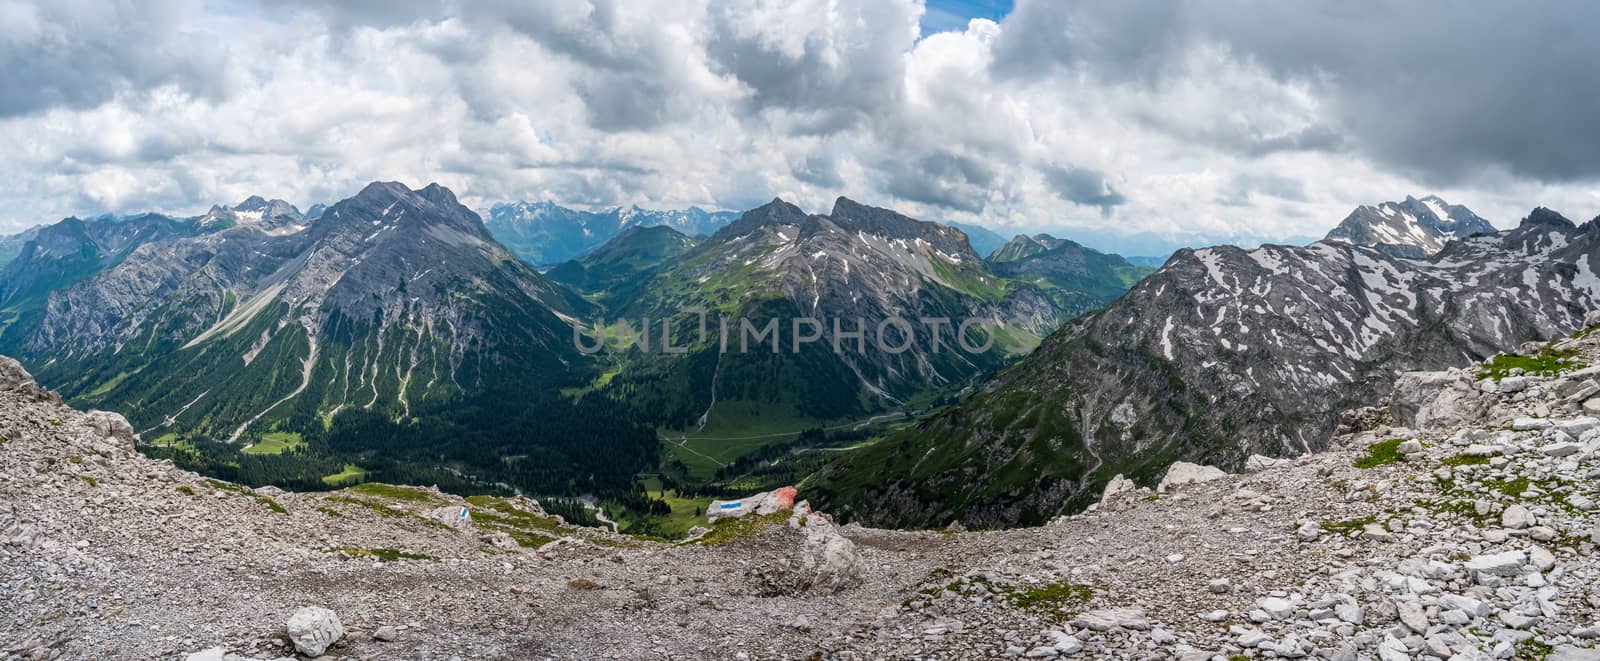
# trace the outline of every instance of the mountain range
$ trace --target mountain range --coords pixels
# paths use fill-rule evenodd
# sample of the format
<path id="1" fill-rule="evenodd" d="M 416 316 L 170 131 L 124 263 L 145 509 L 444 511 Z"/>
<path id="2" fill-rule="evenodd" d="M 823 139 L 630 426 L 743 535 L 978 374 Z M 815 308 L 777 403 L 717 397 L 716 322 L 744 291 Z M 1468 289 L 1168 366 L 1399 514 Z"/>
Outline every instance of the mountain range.
<path id="1" fill-rule="evenodd" d="M 738 211 L 706 211 L 696 207 L 680 210 L 648 210 L 635 206 L 598 211 L 575 210 L 549 202 L 521 202 L 494 204 L 489 211 L 486 226 L 496 239 L 524 261 L 539 267 L 550 266 L 576 258 L 603 244 L 630 227 L 666 226 L 690 236 L 708 235 L 739 217 Z"/>
<path id="2" fill-rule="evenodd" d="M 302 213 L 290 203 L 256 196 L 188 218 L 156 214 L 64 220 L 17 237 L 21 245 L 0 276 L 0 350 L 16 357 L 75 404 L 119 410 L 145 435 L 147 452 L 232 479 L 305 488 L 363 477 L 471 486 L 494 482 L 561 494 L 587 491 L 635 502 L 634 474 L 656 462 L 656 428 L 700 431 L 761 429 L 791 436 L 806 427 L 947 402 L 989 372 L 1017 359 L 1070 317 L 1114 299 L 1130 283 L 1127 263 L 1042 236 L 1053 248 L 991 264 L 975 252 L 963 231 L 840 199 L 829 215 L 809 214 L 778 200 L 730 222 L 718 214 L 612 214 L 620 229 L 608 241 L 541 274 L 498 242 L 483 221 L 437 184 L 415 190 L 380 181 L 345 200 Z M 780 325 L 769 346 L 793 342 L 792 318 L 817 319 L 815 341 L 790 350 L 725 351 L 683 316 L 692 307 L 720 319 Z M 949 319 L 944 327 L 886 327 L 894 340 L 910 340 L 907 351 L 881 350 L 875 334 L 886 319 Z M 662 341 L 661 322 L 671 323 L 679 354 L 615 346 L 622 338 Z M 948 349 L 988 338 L 994 349 L 968 354 Z M 709 237 L 679 232 L 718 226 Z"/>
<path id="3" fill-rule="evenodd" d="M 40 232 L 78 250 L 69 257 L 51 240 L 36 238 L 7 269 L 63 261 L 53 289 L 23 314 L 12 312 L 0 344 L 74 402 L 122 411 L 153 444 L 215 466 L 237 465 L 238 449 L 267 441 L 294 447 L 317 444 L 322 460 L 270 467 L 292 484 L 314 484 L 346 461 L 408 472 L 416 452 L 523 477 L 529 486 L 566 488 L 569 467 L 608 457 L 610 439 L 636 444 L 622 464 L 611 457 L 585 472 L 625 482 L 654 455 L 654 435 L 613 415 L 595 424 L 556 394 L 561 386 L 583 383 L 592 367 L 573 345 L 570 321 L 592 310 L 590 303 L 533 270 L 494 241 L 476 215 L 438 184 L 412 191 L 399 183 L 374 183 L 309 222 L 289 205 L 256 199 L 181 221 L 118 222 L 121 233 L 69 220 Z M 506 427 L 536 414 L 555 418 L 535 434 Z M 528 457 L 527 466 L 504 466 L 506 456 Z M 575 431 L 581 423 L 592 435 L 579 445 Z M 11 276 L 6 291 L 36 292 L 38 285 L 17 289 Z M 132 237 L 115 243 L 100 236 Z M 485 416 L 484 408 L 509 410 Z"/>
<path id="4" fill-rule="evenodd" d="M 1600 307 L 1600 221 L 1579 225 L 1540 207 L 1513 230 L 1453 240 L 1427 259 L 1395 256 L 1387 249 L 1328 240 L 1305 247 L 1267 246 L 1249 251 L 1232 247 L 1183 250 L 1110 307 L 1067 324 L 1024 361 L 992 376 L 972 397 L 902 432 L 838 460 L 806 483 L 835 511 L 868 523 L 902 526 L 942 526 L 954 520 L 986 528 L 1038 522 L 1091 504 L 1109 478 L 1121 474 L 1149 484 L 1173 461 L 1184 460 L 1237 469 L 1250 454 L 1293 456 L 1323 449 L 1343 411 L 1379 401 L 1397 371 L 1454 367 L 1517 348 L 1521 342 L 1559 337 L 1577 328 L 1585 312 Z"/>
<path id="5" fill-rule="evenodd" d="M 953 392 L 1033 346 L 1064 319 L 1040 288 L 996 275 L 959 230 L 840 198 L 829 215 L 811 214 L 779 199 L 752 211 L 605 300 L 606 315 L 614 321 L 673 323 L 672 338 L 684 354 L 635 351 L 618 357 L 626 365 L 607 386 L 612 392 L 623 392 L 666 426 L 703 428 L 737 420 L 793 421 L 797 430 L 817 421 L 846 419 L 926 400 L 940 392 Z M 748 350 L 742 319 L 756 331 L 775 323 L 775 349 Z M 938 348 L 957 346 L 963 329 L 970 345 L 994 337 L 995 350 L 968 355 Z M 728 319 L 733 350 L 723 350 L 719 323 Z M 698 315 L 685 312 L 705 309 L 713 333 L 701 335 Z M 885 351 L 877 340 L 880 329 L 893 347 L 905 346 L 904 351 Z M 922 326 L 921 319 L 949 320 L 942 326 Z M 816 335 L 810 343 L 795 342 L 796 335 Z M 895 319 L 911 322 L 905 326 L 882 326 Z M 977 320 L 969 329 L 957 327 L 965 319 Z M 598 256 L 621 251 L 607 247 Z M 850 337 L 861 330 L 867 338 Z"/>
<path id="6" fill-rule="evenodd" d="M 1431 197 L 1359 207 L 1324 240 L 1307 246 L 1182 249 L 1156 269 L 1045 234 L 1015 236 L 982 257 L 967 231 L 839 198 L 825 215 L 778 200 L 743 213 L 570 212 L 554 205 L 499 205 L 503 229 L 539 246 L 517 255 L 447 189 L 379 182 L 347 199 L 303 213 L 287 202 L 254 197 L 189 218 L 156 214 L 64 220 L 8 240 L 15 254 L 0 271 L 0 346 L 74 403 L 124 412 L 146 439 L 146 451 L 231 479 L 305 487 L 366 478 L 602 496 L 641 516 L 669 506 L 642 490 L 638 475 L 657 468 L 661 484 L 747 476 L 746 454 L 770 470 L 789 439 L 925 412 L 931 416 L 855 450 L 787 469 L 840 515 L 877 524 L 922 527 L 960 521 L 983 528 L 1036 522 L 1081 508 L 1116 474 L 1147 483 L 1177 459 L 1234 467 L 1252 454 L 1295 455 L 1323 448 L 1342 411 L 1377 401 L 1397 371 L 1459 365 L 1564 333 L 1600 301 L 1595 265 L 1600 230 L 1538 208 L 1515 229 L 1499 232 L 1469 210 Z M 667 466 L 691 452 L 709 461 L 695 472 Z"/>

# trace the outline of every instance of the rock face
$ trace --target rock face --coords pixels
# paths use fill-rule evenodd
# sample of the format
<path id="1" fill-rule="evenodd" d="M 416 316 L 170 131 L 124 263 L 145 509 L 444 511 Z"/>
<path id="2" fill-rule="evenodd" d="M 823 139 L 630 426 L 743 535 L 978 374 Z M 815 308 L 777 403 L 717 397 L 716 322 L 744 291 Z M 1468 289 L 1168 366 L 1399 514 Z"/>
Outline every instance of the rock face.
<path id="1" fill-rule="evenodd" d="M 1532 341 L 1553 341 L 1578 329 L 1586 312 L 1600 307 L 1600 257 L 1600 223 L 1578 226 L 1545 209 L 1534 210 L 1516 229 L 1457 240 L 1426 260 L 1396 258 L 1366 246 L 1324 241 L 1306 247 L 1268 246 L 1248 251 L 1228 246 L 1180 252 L 1106 310 L 1071 321 L 1015 367 L 997 373 L 961 404 L 832 464 L 807 484 L 820 506 L 842 518 L 878 525 L 937 526 L 958 518 L 970 526 L 990 527 L 1040 521 L 1093 504 L 1110 477 L 1120 472 L 1141 483 L 1153 483 L 1173 460 L 1238 470 L 1250 455 L 1296 456 L 1325 449 L 1346 410 L 1380 404 L 1404 371 L 1456 369 Z M 1430 392 L 1457 403 L 1455 416 L 1471 415 L 1472 397 L 1453 384 Z"/>
<path id="2" fill-rule="evenodd" d="M 308 223 L 273 201 L 251 200 L 234 209 L 220 207 L 196 221 L 205 230 L 142 241 L 113 264 L 78 282 L 59 283 L 41 299 L 39 312 L 4 329 L 0 349 L 33 366 L 42 384 L 68 384 L 67 398 L 93 393 L 97 406 L 128 412 L 136 429 L 195 433 L 216 441 L 236 441 L 249 429 L 353 407 L 387 410 L 397 419 L 416 408 L 497 387 L 530 393 L 557 386 L 581 360 L 569 325 L 559 317 L 589 310 L 588 304 L 515 259 L 488 234 L 477 215 L 436 184 L 416 190 L 381 181 L 330 207 L 322 218 Z M 140 351 L 122 351 L 136 342 Z"/>
<path id="3" fill-rule="evenodd" d="M 298 610 L 288 619 L 287 632 L 298 653 L 311 657 L 321 656 L 327 649 L 344 636 L 345 630 L 337 615 L 331 610 L 322 607 L 308 606 Z"/>

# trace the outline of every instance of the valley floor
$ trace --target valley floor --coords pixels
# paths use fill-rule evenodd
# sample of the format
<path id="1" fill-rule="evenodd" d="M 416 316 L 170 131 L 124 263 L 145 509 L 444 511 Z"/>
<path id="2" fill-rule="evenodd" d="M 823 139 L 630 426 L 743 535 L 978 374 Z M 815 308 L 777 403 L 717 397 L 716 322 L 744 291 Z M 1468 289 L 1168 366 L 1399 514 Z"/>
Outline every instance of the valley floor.
<path id="1" fill-rule="evenodd" d="M 1337 439 L 1333 450 L 1158 493 L 1137 489 L 1110 496 L 1093 510 L 1036 528 L 992 532 L 908 531 L 838 528 L 848 543 L 802 544 L 778 516 L 770 529 L 749 521 L 716 527 L 707 544 L 671 544 L 558 525 L 528 500 L 463 499 L 429 490 L 366 485 L 326 494 L 299 494 L 218 483 L 141 456 L 111 417 L 73 412 L 0 358 L 0 656 L 23 658 L 179 658 L 216 647 L 251 659 L 294 656 L 284 624 L 300 606 L 323 606 L 339 614 L 347 633 L 328 658 L 951 659 L 1014 656 L 1124 659 L 1297 658 L 1600 659 L 1600 534 L 1595 507 L 1600 469 L 1600 422 L 1560 395 L 1593 375 L 1531 380 L 1522 391 L 1490 395 L 1483 416 L 1425 431 L 1381 427 Z M 852 566 L 838 581 L 774 593 L 764 575 L 838 561 Z M 1568 342 L 1600 364 L 1600 337 Z"/>

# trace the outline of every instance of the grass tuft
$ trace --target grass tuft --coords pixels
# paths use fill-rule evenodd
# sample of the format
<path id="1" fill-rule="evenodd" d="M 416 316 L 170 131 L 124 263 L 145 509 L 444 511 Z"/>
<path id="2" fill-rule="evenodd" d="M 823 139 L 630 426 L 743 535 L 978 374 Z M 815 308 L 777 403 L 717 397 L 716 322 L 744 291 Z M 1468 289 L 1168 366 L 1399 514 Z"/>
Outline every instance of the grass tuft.
<path id="1" fill-rule="evenodd" d="M 1399 447 L 1405 440 L 1397 438 L 1368 445 L 1368 453 L 1354 462 L 1355 468 L 1368 469 L 1383 465 L 1398 463 L 1404 460 L 1404 456 L 1399 451 Z"/>
<path id="2" fill-rule="evenodd" d="M 1512 375 L 1510 371 L 1521 368 L 1525 374 L 1547 376 L 1556 376 L 1559 372 L 1583 368 L 1584 363 L 1577 358 L 1578 352 L 1574 350 L 1558 350 L 1546 346 L 1533 356 L 1525 356 L 1517 354 L 1503 354 L 1494 356 L 1477 372 L 1477 378 L 1482 379 L 1491 378 L 1497 381 Z"/>

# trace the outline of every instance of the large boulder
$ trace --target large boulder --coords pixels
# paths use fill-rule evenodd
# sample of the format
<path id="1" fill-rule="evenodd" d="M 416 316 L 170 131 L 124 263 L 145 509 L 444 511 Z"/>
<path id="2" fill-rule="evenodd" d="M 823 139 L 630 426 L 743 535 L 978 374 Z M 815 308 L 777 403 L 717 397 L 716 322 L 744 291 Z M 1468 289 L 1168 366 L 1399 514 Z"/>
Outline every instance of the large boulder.
<path id="1" fill-rule="evenodd" d="M 37 387 L 32 377 L 18 361 L 6 356 L 0 356 L 0 390 L 33 389 Z"/>
<path id="2" fill-rule="evenodd" d="M 1219 468 L 1185 462 L 1176 462 L 1169 469 L 1157 487 L 1157 491 L 1166 492 L 1173 488 L 1189 484 L 1202 483 L 1224 478 L 1227 474 Z"/>
<path id="3" fill-rule="evenodd" d="M 1600 310 L 1588 312 L 1584 320 L 1584 329 L 1588 329 L 1600 327 Z"/>
<path id="4" fill-rule="evenodd" d="M 1400 375 L 1391 398 L 1391 412 L 1395 424 L 1417 430 L 1444 429 L 1475 423 L 1486 416 L 1492 403 L 1491 396 L 1485 395 L 1475 382 L 1460 372 L 1411 372 Z"/>
<path id="5" fill-rule="evenodd" d="M 316 657 L 321 655 L 332 645 L 344 636 L 345 630 L 337 615 L 331 610 L 321 607 L 310 606 L 299 608 L 287 622 L 287 632 L 297 651 L 309 657 Z"/>
<path id="6" fill-rule="evenodd" d="M 468 507 L 451 505 L 433 509 L 425 513 L 425 517 L 453 528 L 463 529 L 472 527 L 472 520 Z"/>
<path id="7" fill-rule="evenodd" d="M 97 435 L 101 438 L 115 439 L 129 445 L 133 444 L 135 439 L 135 433 L 129 421 L 122 415 L 114 412 L 97 410 L 91 410 L 85 415 Z"/>
<path id="8" fill-rule="evenodd" d="M 1107 504 L 1121 494 L 1135 492 L 1138 487 L 1134 482 L 1121 474 L 1116 474 L 1106 485 L 1099 503 L 1103 505 Z"/>
<path id="9" fill-rule="evenodd" d="M 746 574 L 759 594 L 766 596 L 788 596 L 810 593 L 832 594 L 860 584 L 866 564 L 852 541 L 843 536 L 836 525 L 824 514 L 812 513 L 787 526 L 775 526 L 757 538 L 756 544 L 761 547 Z"/>

